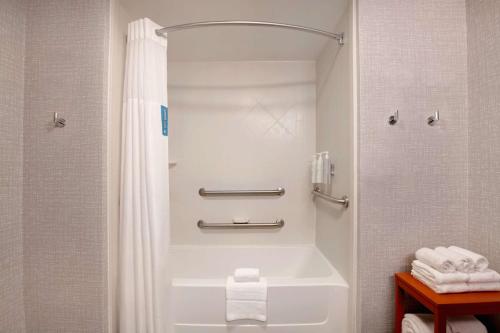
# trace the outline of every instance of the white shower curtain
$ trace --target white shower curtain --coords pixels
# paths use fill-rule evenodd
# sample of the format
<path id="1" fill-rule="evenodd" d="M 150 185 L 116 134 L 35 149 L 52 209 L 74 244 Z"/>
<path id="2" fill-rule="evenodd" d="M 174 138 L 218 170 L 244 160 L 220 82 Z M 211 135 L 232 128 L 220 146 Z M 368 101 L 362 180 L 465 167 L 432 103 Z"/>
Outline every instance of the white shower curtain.
<path id="1" fill-rule="evenodd" d="M 169 238 L 168 120 L 167 95 L 167 39 L 157 36 L 154 30 L 161 27 L 146 18 L 128 24 L 128 34 L 122 118 L 122 149 L 119 254 L 119 313 L 120 333 L 169 333 L 169 282 L 167 261 Z"/>

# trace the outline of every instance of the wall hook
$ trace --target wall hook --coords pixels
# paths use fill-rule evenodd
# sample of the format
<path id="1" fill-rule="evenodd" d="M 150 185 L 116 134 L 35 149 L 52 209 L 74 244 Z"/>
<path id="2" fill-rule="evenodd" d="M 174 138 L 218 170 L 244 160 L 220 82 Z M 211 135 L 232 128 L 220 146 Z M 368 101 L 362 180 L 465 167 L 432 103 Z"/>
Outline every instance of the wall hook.
<path id="1" fill-rule="evenodd" d="M 440 119 L 439 110 L 435 112 L 435 114 L 427 118 L 427 122 L 429 126 L 434 126 Z"/>
<path id="2" fill-rule="evenodd" d="M 389 125 L 393 126 L 394 125 L 398 122 L 399 118 L 399 110 L 397 110 L 394 114 L 389 117 L 388 121 Z"/>
<path id="3" fill-rule="evenodd" d="M 63 118 L 59 117 L 59 114 L 56 112 L 54 112 L 54 117 L 53 122 L 54 120 L 54 126 L 58 128 L 62 128 L 65 127 L 65 122 L 67 121 Z"/>

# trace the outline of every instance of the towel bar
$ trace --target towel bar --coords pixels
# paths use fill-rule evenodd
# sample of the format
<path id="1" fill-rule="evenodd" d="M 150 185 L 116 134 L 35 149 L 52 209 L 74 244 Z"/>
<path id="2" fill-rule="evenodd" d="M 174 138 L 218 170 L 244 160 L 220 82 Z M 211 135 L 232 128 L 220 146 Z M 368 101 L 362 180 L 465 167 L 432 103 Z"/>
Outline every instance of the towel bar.
<path id="1" fill-rule="evenodd" d="M 285 221 L 282 219 L 269 223 L 207 223 L 201 219 L 197 223 L 198 228 L 203 229 L 258 229 L 262 228 L 269 229 L 277 229 L 281 228 L 285 225 Z"/>
<path id="2" fill-rule="evenodd" d="M 330 202 L 342 205 L 346 208 L 350 207 L 349 206 L 349 198 L 346 196 L 344 196 L 340 199 L 321 192 L 320 188 L 316 186 L 312 191 L 313 195 L 317 196 Z"/>
<path id="3" fill-rule="evenodd" d="M 202 196 L 281 196 L 285 194 L 285 189 L 281 187 L 276 188 L 278 189 L 266 190 L 207 190 L 204 188 L 199 188 L 199 195 Z"/>

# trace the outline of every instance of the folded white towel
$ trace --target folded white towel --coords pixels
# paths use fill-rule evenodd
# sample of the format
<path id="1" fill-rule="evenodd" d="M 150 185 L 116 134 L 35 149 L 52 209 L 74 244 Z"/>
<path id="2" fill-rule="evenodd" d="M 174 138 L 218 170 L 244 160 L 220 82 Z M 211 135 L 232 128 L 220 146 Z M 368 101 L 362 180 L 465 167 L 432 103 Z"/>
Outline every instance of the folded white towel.
<path id="1" fill-rule="evenodd" d="M 432 314 L 405 314 L 402 324 L 402 333 L 434 333 L 434 318 Z M 463 316 L 459 317 L 452 317 L 447 320 L 446 333 L 487 333 L 485 326 L 473 316 Z"/>
<path id="2" fill-rule="evenodd" d="M 412 269 L 411 274 L 417 279 L 426 285 L 430 288 L 435 292 L 440 294 L 449 293 L 477 292 L 490 291 L 500 291 L 500 282 L 486 282 L 464 283 L 449 283 L 439 284 L 434 282 L 430 279 L 416 270 Z"/>
<path id="3" fill-rule="evenodd" d="M 265 278 L 261 278 L 259 282 L 235 282 L 233 277 L 231 276 L 227 278 L 226 285 L 226 320 L 229 321 L 245 319 L 250 319 L 262 321 L 267 321 L 267 281 Z"/>
<path id="4" fill-rule="evenodd" d="M 264 322 L 267 320 L 267 302 L 263 301 L 255 301 L 233 300 L 226 300 L 226 321 L 230 321 L 248 319 L 256 320 Z"/>
<path id="5" fill-rule="evenodd" d="M 418 260 L 414 260 L 412 263 L 412 269 L 414 270 L 435 284 L 465 283 L 469 280 L 469 274 L 459 272 L 449 273 L 442 273 L 438 271 L 430 266 Z"/>
<path id="6" fill-rule="evenodd" d="M 466 256 L 470 258 L 473 262 L 475 271 L 481 272 L 487 269 L 489 265 L 489 263 L 486 257 L 482 255 L 476 253 L 456 246 L 449 246 L 448 249 Z"/>
<path id="7" fill-rule="evenodd" d="M 442 255 L 431 249 L 427 248 L 422 248 L 417 250 L 415 254 L 416 258 L 422 262 L 432 267 L 442 273 L 450 273 L 455 272 L 455 268 L 451 260 L 448 259 Z"/>
<path id="8" fill-rule="evenodd" d="M 260 279 L 260 272 L 258 268 L 239 268 L 235 270 L 234 274 L 234 278 L 235 282 L 258 282 Z"/>
<path id="9" fill-rule="evenodd" d="M 435 251 L 450 260 L 451 260 L 457 271 L 466 273 L 470 273 L 474 272 L 474 263 L 471 258 L 457 252 L 448 249 L 444 247 L 435 247 Z"/>
<path id="10" fill-rule="evenodd" d="M 234 277 L 231 276 L 227 278 L 226 285 L 226 299 L 231 300 L 244 300 L 267 301 L 267 280 L 261 277 L 259 282 L 246 282 L 242 283 L 234 281 Z"/>
<path id="11" fill-rule="evenodd" d="M 490 269 L 487 269 L 481 272 L 470 273 L 468 282 L 470 283 L 474 283 L 479 282 L 479 283 L 490 282 L 500 282 L 500 275 L 499 273 L 495 271 Z"/>
<path id="12" fill-rule="evenodd" d="M 469 286 L 465 283 L 460 283 L 438 284 L 432 282 L 432 281 L 421 274 L 418 271 L 412 270 L 411 273 L 414 277 L 426 285 L 430 288 L 435 292 L 440 294 L 445 293 L 460 293 L 469 291 Z"/>
<path id="13" fill-rule="evenodd" d="M 468 283 L 468 291 L 471 292 L 495 291 L 500 291 L 500 282 L 478 282 L 476 283 Z"/>

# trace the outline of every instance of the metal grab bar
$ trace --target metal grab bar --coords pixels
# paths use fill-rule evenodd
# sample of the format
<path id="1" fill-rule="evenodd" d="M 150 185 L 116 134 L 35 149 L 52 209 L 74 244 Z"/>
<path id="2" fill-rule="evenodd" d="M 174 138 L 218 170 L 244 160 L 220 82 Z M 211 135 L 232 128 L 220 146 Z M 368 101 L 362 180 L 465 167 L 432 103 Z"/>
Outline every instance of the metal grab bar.
<path id="1" fill-rule="evenodd" d="M 278 189 L 268 190 L 207 190 L 204 188 L 199 188 L 199 195 L 202 196 L 283 196 L 285 193 L 285 189 L 281 187 L 276 188 Z"/>
<path id="2" fill-rule="evenodd" d="M 269 223 L 247 223 L 249 222 L 243 223 L 207 223 L 201 219 L 197 223 L 198 228 L 203 229 L 259 229 L 263 228 L 268 229 L 278 229 L 283 228 L 286 222 L 282 219 Z"/>
<path id="3" fill-rule="evenodd" d="M 344 196 L 340 199 L 321 192 L 320 188 L 316 186 L 313 190 L 312 193 L 314 195 L 331 202 L 342 205 L 346 208 L 350 207 L 349 206 L 349 198 L 346 196 Z"/>

